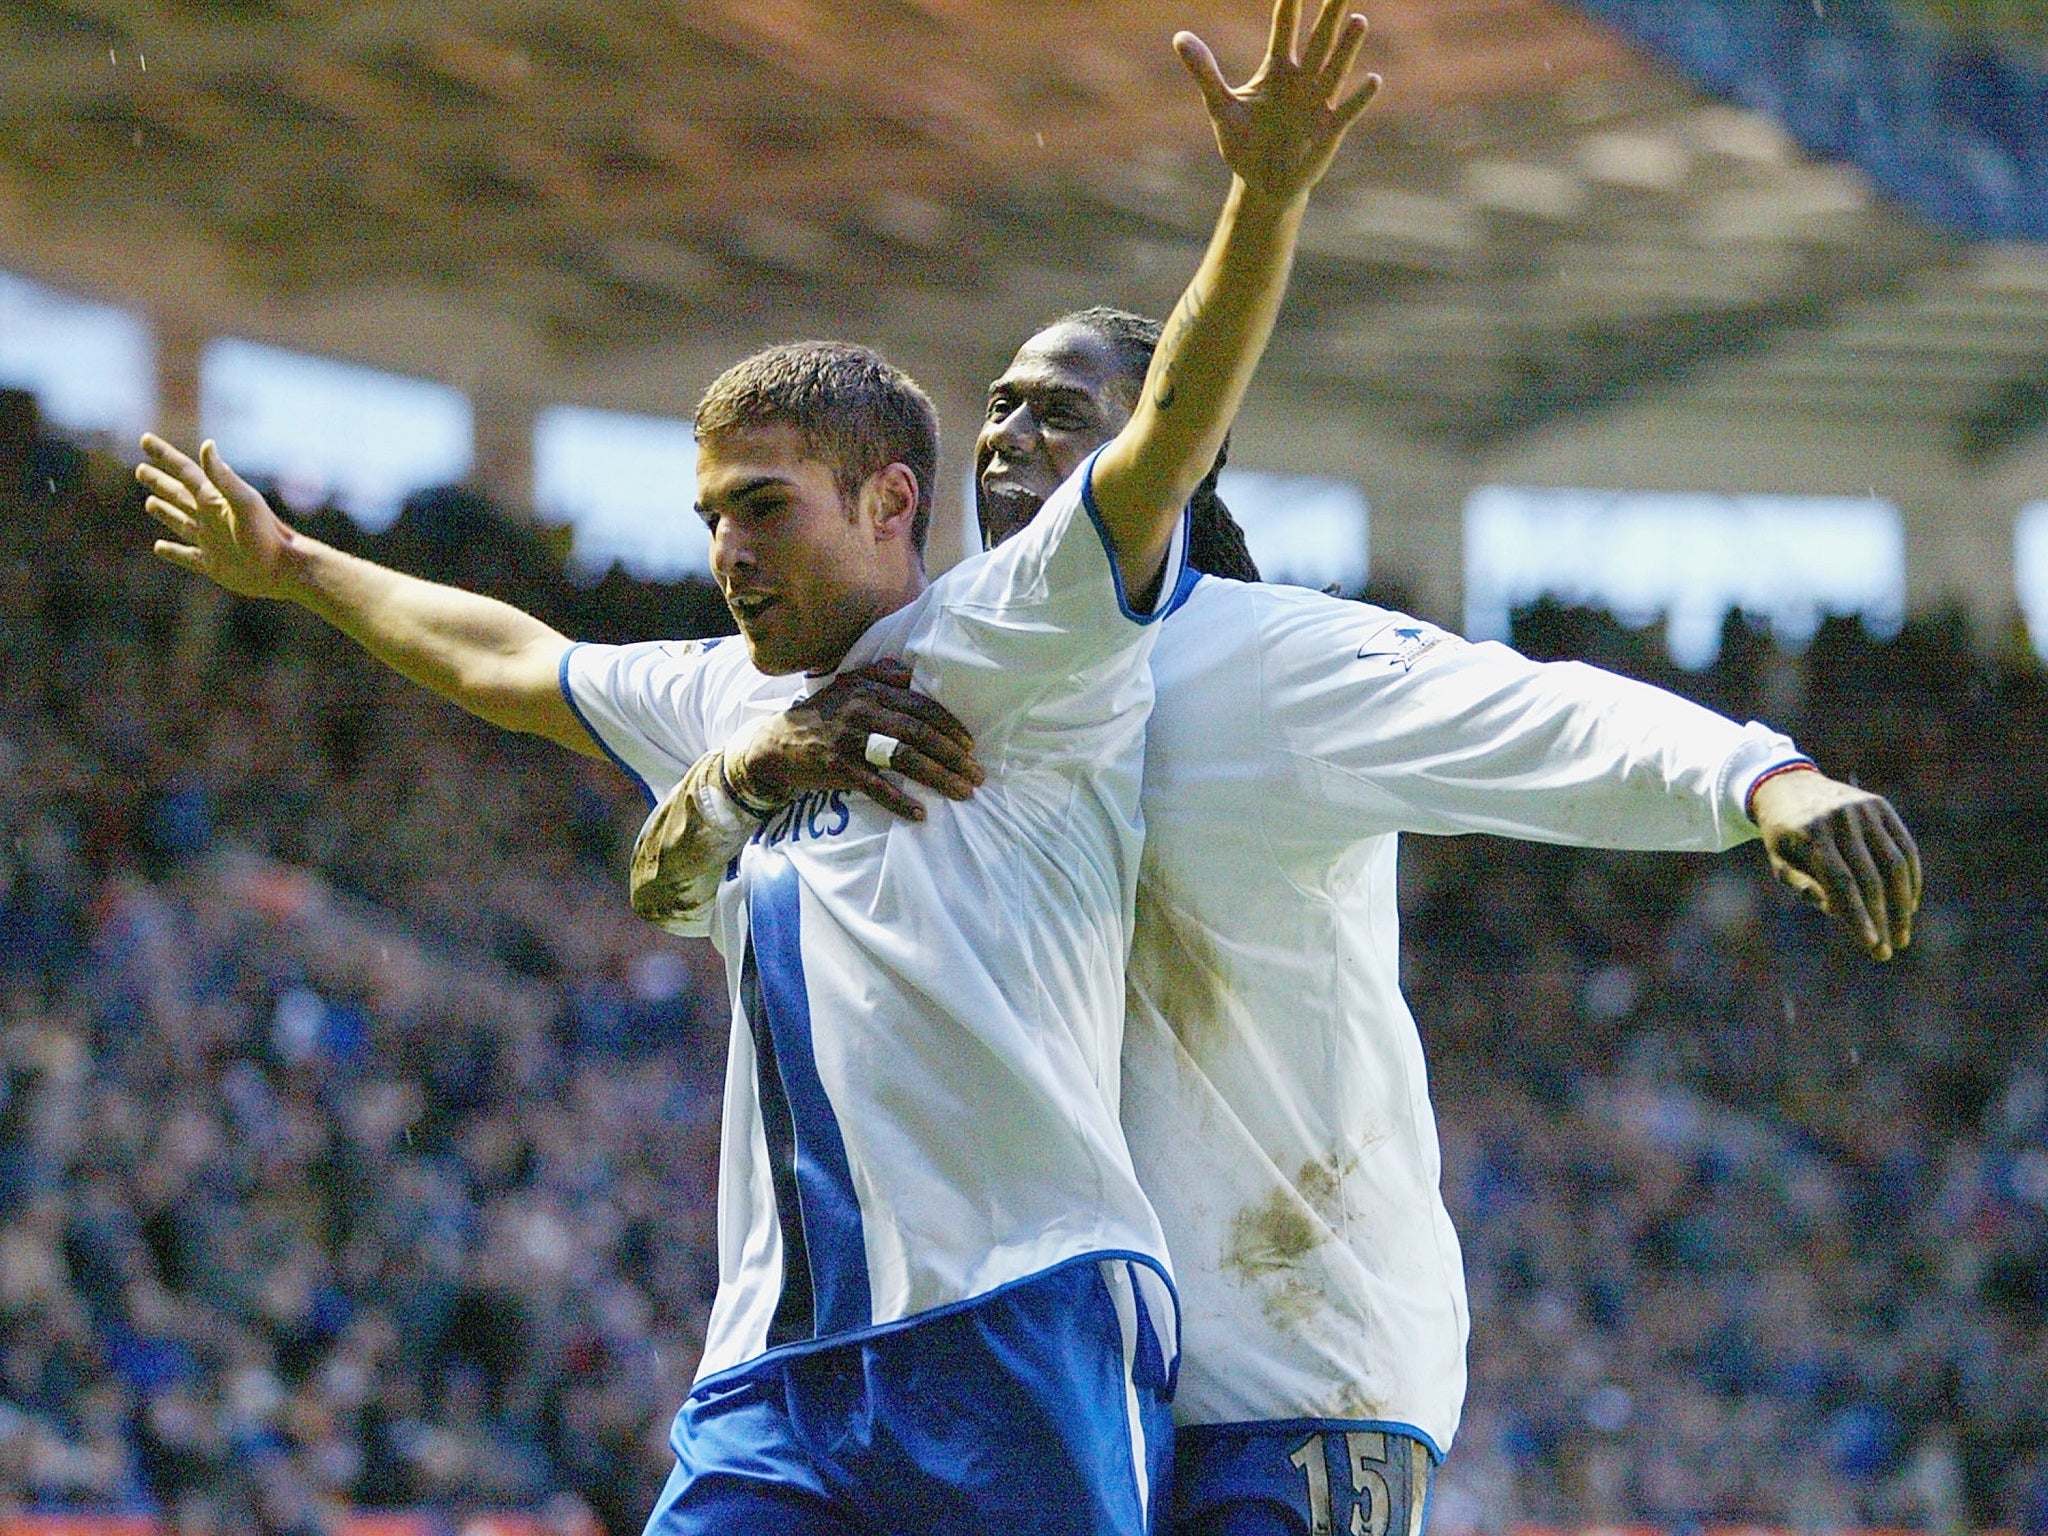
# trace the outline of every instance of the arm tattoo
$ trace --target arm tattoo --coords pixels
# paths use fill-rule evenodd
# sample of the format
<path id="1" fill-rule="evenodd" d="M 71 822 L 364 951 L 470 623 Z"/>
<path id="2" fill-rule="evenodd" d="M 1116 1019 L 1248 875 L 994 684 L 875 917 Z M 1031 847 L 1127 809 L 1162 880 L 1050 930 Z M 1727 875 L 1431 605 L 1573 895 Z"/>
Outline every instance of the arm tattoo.
<path id="1" fill-rule="evenodd" d="M 1161 411 L 1170 410 L 1176 402 L 1178 392 L 1176 376 L 1181 346 L 1202 312 L 1203 300 L 1198 288 L 1190 287 L 1173 317 L 1171 334 L 1165 343 L 1166 361 L 1154 397 L 1155 408 Z"/>

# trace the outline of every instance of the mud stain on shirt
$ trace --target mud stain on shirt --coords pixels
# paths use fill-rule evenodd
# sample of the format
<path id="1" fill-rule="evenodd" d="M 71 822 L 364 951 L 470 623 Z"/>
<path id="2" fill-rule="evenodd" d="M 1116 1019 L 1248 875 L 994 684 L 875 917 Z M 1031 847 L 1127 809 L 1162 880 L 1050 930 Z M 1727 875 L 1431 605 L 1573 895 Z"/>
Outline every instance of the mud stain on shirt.
<path id="1" fill-rule="evenodd" d="M 1128 1004 L 1135 1010 L 1141 997 L 1160 1012 L 1188 1055 L 1198 1063 L 1211 1059 L 1229 1038 L 1232 994 L 1228 966 L 1208 929 L 1178 905 L 1174 893 L 1154 866 L 1147 864 L 1140 871 L 1132 947 L 1127 969 Z"/>
<path id="2" fill-rule="evenodd" d="M 1316 1315 L 1325 1305 L 1320 1286 L 1300 1269 L 1304 1258 L 1332 1237 L 1329 1229 L 1292 1189 L 1276 1188 L 1265 1200 L 1239 1211 L 1232 1220 L 1222 1267 L 1259 1295 L 1261 1308 L 1276 1327 L 1296 1327 Z"/>
<path id="3" fill-rule="evenodd" d="M 1224 1267 L 1248 1279 L 1295 1268 L 1301 1258 L 1331 1237 L 1328 1229 L 1290 1189 L 1276 1189 L 1266 1199 L 1237 1213 L 1233 1219 Z"/>
<path id="4" fill-rule="evenodd" d="M 1322 1288 L 1299 1276 L 1288 1276 L 1269 1287 L 1262 1299 L 1262 1308 L 1268 1319 L 1276 1328 L 1285 1329 L 1306 1323 L 1326 1309 L 1327 1303 Z"/>
<path id="5" fill-rule="evenodd" d="M 1260 1294 L 1262 1308 L 1274 1326 L 1285 1328 L 1301 1325 L 1328 1305 L 1314 1267 L 1304 1262 L 1316 1249 L 1334 1240 L 1345 1216 L 1344 1183 L 1357 1161 L 1334 1156 L 1302 1163 L 1292 1187 L 1278 1187 L 1262 1200 L 1243 1208 L 1233 1217 L 1221 1266 Z"/>
<path id="6" fill-rule="evenodd" d="M 1384 1420 L 1397 1416 L 1388 1401 L 1371 1393 L 1362 1384 L 1350 1383 L 1341 1387 L 1325 1404 L 1321 1417 L 1355 1420 Z"/>
<path id="7" fill-rule="evenodd" d="M 1357 1158 L 1341 1159 L 1334 1153 L 1328 1159 L 1304 1162 L 1297 1175 L 1296 1186 L 1305 1202 L 1327 1221 L 1334 1225 L 1342 1218 L 1344 1212 L 1343 1189 L 1345 1178 L 1357 1167 Z"/>

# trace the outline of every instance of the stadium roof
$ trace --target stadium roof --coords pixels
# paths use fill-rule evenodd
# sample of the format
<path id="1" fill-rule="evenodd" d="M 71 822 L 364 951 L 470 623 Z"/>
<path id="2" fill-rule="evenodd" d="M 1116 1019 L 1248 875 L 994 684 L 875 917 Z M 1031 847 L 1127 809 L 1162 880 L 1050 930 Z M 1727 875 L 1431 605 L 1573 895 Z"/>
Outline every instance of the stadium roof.
<path id="1" fill-rule="evenodd" d="M 989 357 L 1054 307 L 1104 295 L 1161 303 L 1188 269 L 1221 185 L 1193 95 L 1168 52 L 1165 14 L 1152 1 L 748 0 L 566 7 L 523 0 L 262 0 L 172 5 L 126 0 L 7 0 L 0 58 L 0 262 L 132 300 L 185 323 L 305 343 L 457 382 L 603 396 L 608 359 L 702 337 L 824 329 L 891 338 L 986 338 Z M 1576 9 L 1529 0 L 1382 0 L 1370 54 L 1390 88 L 1321 200 L 1274 371 L 1449 444 L 1483 444 L 1733 356 L 1771 355 L 1726 385 L 1758 400 L 1926 420 L 1979 453 L 2035 426 L 2048 385 L 2048 270 L 2029 249 L 1970 248 L 1878 197 L 1858 170 L 1811 160 L 1765 118 L 1708 97 Z M 1260 18 L 1240 0 L 1188 0 L 1174 12 L 1241 68 L 1259 46 Z"/>

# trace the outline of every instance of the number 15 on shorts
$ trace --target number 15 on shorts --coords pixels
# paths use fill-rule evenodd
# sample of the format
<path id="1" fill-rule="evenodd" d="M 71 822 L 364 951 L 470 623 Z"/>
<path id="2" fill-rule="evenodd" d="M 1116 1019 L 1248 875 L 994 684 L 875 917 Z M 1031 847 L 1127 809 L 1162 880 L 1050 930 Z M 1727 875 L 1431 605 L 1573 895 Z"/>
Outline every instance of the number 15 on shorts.
<path id="1" fill-rule="evenodd" d="M 1347 1536 L 1388 1536 L 1393 1513 L 1393 1499 L 1387 1476 L 1388 1435 L 1378 1431 L 1347 1431 L 1344 1435 L 1353 1500 L 1346 1529 Z M 1305 1475 L 1312 1536 L 1334 1536 L 1332 1476 L 1324 1433 L 1315 1433 L 1289 1455 L 1289 1462 Z"/>

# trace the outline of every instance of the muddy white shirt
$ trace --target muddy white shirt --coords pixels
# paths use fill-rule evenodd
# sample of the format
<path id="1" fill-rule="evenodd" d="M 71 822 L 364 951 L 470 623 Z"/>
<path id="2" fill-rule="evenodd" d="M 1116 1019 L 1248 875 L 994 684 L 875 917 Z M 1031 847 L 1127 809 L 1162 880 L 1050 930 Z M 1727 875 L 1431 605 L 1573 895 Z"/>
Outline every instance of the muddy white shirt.
<path id="1" fill-rule="evenodd" d="M 1153 626 L 1131 612 L 1085 490 L 1092 460 L 1002 549 L 964 562 L 862 636 L 841 668 L 895 656 L 973 732 L 988 782 L 964 804 L 931 797 L 924 822 L 900 820 L 853 793 L 810 794 L 774 814 L 744 848 L 719 894 L 714 938 L 726 960 L 733 1009 L 720 1171 L 719 1278 L 699 1382 L 774 1352 L 864 1336 L 1081 1258 L 1133 1257 L 1167 1364 L 1176 1352 L 1165 1242 L 1133 1171 L 1118 1119 L 1124 971 L 1141 839 L 1139 791 Z M 564 689 L 585 724 L 659 798 L 712 746 L 829 678 L 764 679 L 734 643 L 574 648 L 564 663 Z M 1162 613 L 1181 597 L 1181 536 L 1169 557 Z"/>
<path id="2" fill-rule="evenodd" d="M 1536 664 L 1497 644 L 1472 644 L 1399 614 L 1302 590 L 1203 578 L 1161 630 L 1142 800 L 1147 828 L 1125 1043 L 1123 1118 L 1133 1155 L 1175 1255 L 1186 1346 L 1175 1414 L 1184 1425 L 1324 1417 L 1383 1421 L 1448 1449 L 1464 1399 L 1467 1314 L 1458 1243 L 1440 1194 L 1440 1156 L 1419 1036 L 1398 984 L 1396 834 L 1478 832 L 1595 846 L 1715 850 L 1753 836 L 1745 795 L 1761 772 L 1800 757 L 1790 741 L 1753 724 L 1744 727 L 1665 692 L 1575 663 Z"/>

